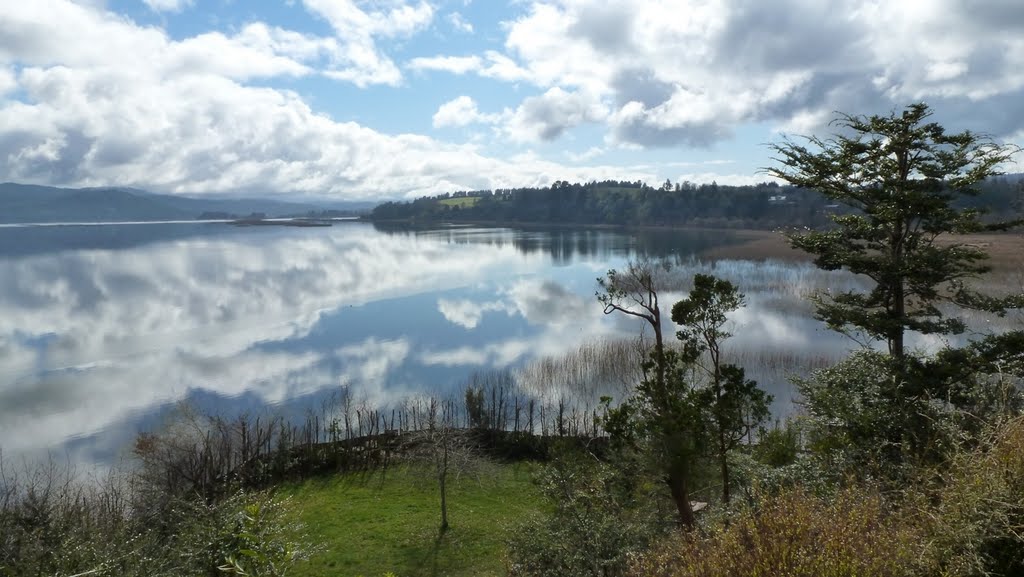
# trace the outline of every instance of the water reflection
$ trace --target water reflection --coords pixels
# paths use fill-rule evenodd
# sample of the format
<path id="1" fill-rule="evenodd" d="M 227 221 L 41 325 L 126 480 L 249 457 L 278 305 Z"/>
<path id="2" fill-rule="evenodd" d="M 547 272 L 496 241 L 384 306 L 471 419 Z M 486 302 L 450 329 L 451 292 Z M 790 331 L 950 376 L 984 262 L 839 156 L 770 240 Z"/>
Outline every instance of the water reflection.
<path id="1" fill-rule="evenodd" d="M 0 261 L 0 444 L 6 456 L 64 449 L 80 460 L 110 461 L 141 427 L 154 426 L 173 404 L 183 400 L 225 414 L 273 405 L 284 411 L 300 411 L 348 385 L 368 403 L 385 403 L 425 390 L 454 390 L 473 370 L 506 368 L 576 350 L 584 342 L 635 336 L 643 326 L 622 315 L 605 316 L 594 300 L 595 278 L 635 255 L 674 256 L 680 291 L 662 298 L 667 304 L 684 295 L 686 280 L 700 270 L 735 280 L 749 296 L 750 306 L 734 315 L 734 351 L 756 367 L 749 372 L 775 394 L 782 411 L 792 400 L 786 380 L 796 350 L 826 359 L 837 358 L 850 344 L 811 319 L 804 294 L 825 283 L 856 283 L 855 279 L 821 273 L 809 266 L 734 262 L 704 263 L 695 257 L 721 235 L 668 232 L 633 234 L 595 230 L 527 230 L 471 228 L 411 229 L 349 223 L 322 229 L 246 228 L 206 225 L 159 225 L 126 227 L 91 227 L 67 232 L 68 245 L 34 231 L 23 232 L 19 247 L 39 240 L 38 250 L 12 249 L 7 236 Z"/>

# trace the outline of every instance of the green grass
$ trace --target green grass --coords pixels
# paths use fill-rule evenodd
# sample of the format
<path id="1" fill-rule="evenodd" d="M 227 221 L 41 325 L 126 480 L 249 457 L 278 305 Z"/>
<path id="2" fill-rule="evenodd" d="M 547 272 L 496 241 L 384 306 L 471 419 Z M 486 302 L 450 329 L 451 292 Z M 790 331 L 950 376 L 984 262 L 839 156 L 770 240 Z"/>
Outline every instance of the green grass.
<path id="1" fill-rule="evenodd" d="M 379 577 L 390 571 L 399 577 L 438 576 L 484 576 L 505 575 L 505 541 L 511 530 L 531 513 L 542 509 L 542 498 L 531 480 L 536 464 L 515 464 L 490 466 L 478 477 L 464 475 L 449 485 L 449 529 L 443 535 L 438 532 L 440 511 L 437 484 L 429 469 L 416 467 L 389 470 L 386 474 L 350 474 L 328 479 L 312 480 L 282 488 L 281 495 L 291 495 L 293 506 L 311 540 L 322 548 L 308 561 L 296 565 L 290 575 L 301 576 Z"/>
<path id="2" fill-rule="evenodd" d="M 456 206 L 464 208 L 474 206 L 478 201 L 480 197 L 456 197 L 452 198 L 442 199 L 439 202 L 444 205 L 451 206 Z"/>

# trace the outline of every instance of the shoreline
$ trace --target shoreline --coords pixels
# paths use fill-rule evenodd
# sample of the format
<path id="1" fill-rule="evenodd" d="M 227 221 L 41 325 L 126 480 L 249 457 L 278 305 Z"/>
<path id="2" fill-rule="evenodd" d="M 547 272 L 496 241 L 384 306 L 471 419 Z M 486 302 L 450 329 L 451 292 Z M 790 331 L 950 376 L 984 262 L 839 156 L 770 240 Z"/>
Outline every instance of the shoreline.
<path id="1" fill-rule="evenodd" d="M 791 247 L 786 240 L 782 230 L 743 228 L 704 227 L 681 225 L 637 225 L 594 223 L 554 223 L 511 221 L 502 222 L 488 221 L 460 221 L 389 219 L 375 220 L 363 217 L 362 222 L 434 227 L 441 226 L 463 227 L 470 226 L 505 228 L 571 228 L 628 231 L 664 231 L 679 230 L 734 234 L 740 242 L 705 250 L 699 255 L 714 260 L 777 260 L 785 262 L 813 262 L 811 255 Z M 1018 271 L 1024 264 L 1024 231 L 1009 231 L 1001 233 L 979 233 L 956 236 L 962 243 L 984 249 L 989 255 L 988 263 L 992 268 L 992 273 L 1009 273 Z M 952 239 L 948 234 L 943 240 Z"/>

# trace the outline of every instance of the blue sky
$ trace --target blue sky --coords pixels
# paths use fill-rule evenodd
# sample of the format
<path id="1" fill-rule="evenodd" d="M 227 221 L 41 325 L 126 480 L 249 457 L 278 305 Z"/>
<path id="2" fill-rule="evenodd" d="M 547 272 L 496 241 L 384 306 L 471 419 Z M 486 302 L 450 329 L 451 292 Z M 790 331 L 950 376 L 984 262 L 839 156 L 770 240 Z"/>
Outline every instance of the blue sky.
<path id="1" fill-rule="evenodd" d="M 785 134 L 822 134 L 836 111 L 883 114 L 922 99 L 934 107 L 937 120 L 954 129 L 970 128 L 1006 142 L 1024 143 L 1024 4 L 1016 0 L 821 1 L 817 0 L 515 0 L 507 2 L 470 0 L 34 0 L 0 5 L 0 180 L 64 186 L 122 185 L 183 194 L 245 194 L 356 200 L 411 197 L 439 192 L 604 179 L 748 183 L 765 180 L 759 169 L 771 163 L 765 144 Z M 1021 171 L 1020 154 L 1006 170 Z"/>

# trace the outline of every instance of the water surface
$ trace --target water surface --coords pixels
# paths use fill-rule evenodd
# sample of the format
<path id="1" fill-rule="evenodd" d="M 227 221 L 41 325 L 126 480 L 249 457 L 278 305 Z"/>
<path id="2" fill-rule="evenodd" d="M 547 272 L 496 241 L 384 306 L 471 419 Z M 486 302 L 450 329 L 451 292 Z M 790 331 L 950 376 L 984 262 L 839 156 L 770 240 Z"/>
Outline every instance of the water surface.
<path id="1" fill-rule="evenodd" d="M 643 326 L 622 315 L 605 316 L 594 298 L 597 277 L 637 256 L 667 257 L 675 263 L 680 288 L 698 270 L 732 278 L 748 295 L 749 306 L 732 317 L 733 351 L 776 397 L 776 411 L 786 412 L 793 401 L 786 374 L 807 359 L 837 359 L 851 344 L 814 321 L 802 296 L 824 284 L 854 282 L 844 277 L 829 277 L 807 265 L 737 261 L 706 262 L 699 257 L 706 248 L 736 240 L 723 233 L 672 231 L 633 233 L 606 230 L 376 227 L 351 221 L 328 228 L 239 228 L 216 223 L 0 228 L 0 444 L 6 456 L 68 451 L 76 460 L 110 462 L 141 428 L 154 427 L 176 403 L 187 402 L 220 413 L 263 410 L 303 411 L 347 386 L 367 402 L 385 404 L 414 393 L 457 390 L 472 371 L 521 367 L 542 358 L 563 355 L 592 340 L 625 338 L 638 334 Z M 663 306 L 686 294 L 681 290 L 664 294 Z"/>

